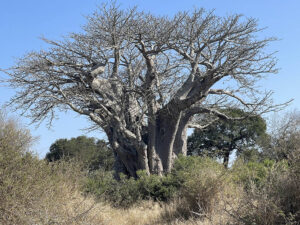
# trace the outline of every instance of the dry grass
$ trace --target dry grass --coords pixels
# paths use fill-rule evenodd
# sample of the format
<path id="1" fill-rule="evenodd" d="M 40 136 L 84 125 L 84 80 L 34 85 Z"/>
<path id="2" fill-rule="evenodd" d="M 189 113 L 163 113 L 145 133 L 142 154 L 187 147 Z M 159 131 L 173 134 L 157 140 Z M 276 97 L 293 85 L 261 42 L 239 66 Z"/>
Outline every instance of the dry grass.
<path id="1" fill-rule="evenodd" d="M 96 202 L 92 197 L 84 196 L 80 193 L 80 184 L 84 177 L 78 165 L 70 163 L 50 164 L 39 160 L 30 154 L 23 155 L 10 150 L 8 151 L 0 148 L 0 221 L 0 225 L 52 225 L 56 224 L 65 225 L 97 225 L 101 224 L 108 225 L 134 225 L 185 224 L 221 224 L 225 217 L 215 210 L 213 214 L 207 217 L 199 219 L 193 218 L 187 221 L 177 217 L 166 217 L 166 213 L 170 215 L 178 208 L 179 201 L 168 204 L 162 204 L 146 201 L 127 209 L 114 208 L 107 204 Z"/>
<path id="2" fill-rule="evenodd" d="M 162 210 L 160 206 L 152 202 L 144 202 L 139 205 L 126 210 L 116 209 L 104 203 L 97 203 L 90 196 L 84 197 L 79 191 L 80 189 L 79 180 L 82 179 L 80 170 L 75 165 L 67 164 L 57 164 L 49 165 L 30 156 L 25 157 L 17 157 L 10 162 L 11 166 L 7 165 L 4 167 L 0 166 L 0 181 L 2 184 L 0 188 L 0 225 L 48 225 L 52 224 L 75 225 L 96 225 L 103 224 L 107 225 L 124 224 L 132 225 L 145 224 L 156 224 Z M 1 156 L 4 155 L 2 150 Z"/>
<path id="3" fill-rule="evenodd" d="M 199 215 L 195 214 L 195 216 L 188 219 L 186 219 L 183 217 L 178 216 L 178 215 L 174 217 L 174 213 L 178 212 L 177 211 L 178 206 L 178 202 L 174 202 L 176 203 L 169 204 L 165 206 L 163 215 L 162 216 L 161 223 L 159 224 L 178 225 L 218 225 L 231 224 L 228 222 L 232 221 L 232 219 L 221 207 L 221 205 L 216 205 L 216 209 L 212 213 L 204 215 Z"/>
<path id="4" fill-rule="evenodd" d="M 93 198 L 88 196 L 84 197 L 80 192 L 80 181 L 85 178 L 78 165 L 65 163 L 55 164 L 48 164 L 35 158 L 30 155 L 24 156 L 19 156 L 15 155 L 3 168 L 0 164 L 0 180 L 5 184 L 0 187 L 0 224 L 7 225 L 52 225 L 56 224 L 65 225 L 135 225 L 192 224 L 204 225 L 213 224 L 226 224 L 230 219 L 223 209 L 224 207 L 224 201 L 219 201 L 215 202 L 213 211 L 200 217 L 192 217 L 187 220 L 178 216 L 173 215 L 178 210 L 178 206 L 182 203 L 179 198 L 168 204 L 162 204 L 146 201 L 127 209 L 114 208 L 107 204 L 100 202 L 96 202 Z M 234 196 L 218 189 L 220 195 L 228 199 Z M 2 150 L 2 160 L 4 155 Z M 7 154 L 6 159 L 11 154 Z M 6 173 L 2 173 L 4 169 Z"/>
<path id="5" fill-rule="evenodd" d="M 225 186 L 218 187 L 218 191 L 213 197 L 208 195 L 208 197 L 210 200 L 210 209 L 208 210 L 194 211 L 190 208 L 191 202 L 187 202 L 186 203 L 186 199 L 182 199 L 178 198 L 171 203 L 164 205 L 164 209 L 163 213 L 161 217 L 161 224 L 180 225 L 186 224 L 189 225 L 215 225 L 234 224 L 234 219 L 228 212 L 238 208 L 238 199 L 242 196 L 243 192 L 241 188 L 231 184 L 226 183 L 228 184 Z M 191 203 L 195 204 L 196 198 Z M 186 213 L 189 213 L 189 217 L 186 217 Z M 189 210 L 189 212 L 186 211 Z"/>
<path id="6" fill-rule="evenodd" d="M 111 225 L 119 224 L 122 225 L 141 225 L 160 224 L 159 220 L 162 212 L 163 210 L 161 206 L 157 203 L 154 203 L 150 201 L 146 201 L 128 209 L 119 209 L 113 208 L 108 205 L 103 205 L 103 207 L 101 211 L 102 219 L 103 217 L 104 224 Z"/>

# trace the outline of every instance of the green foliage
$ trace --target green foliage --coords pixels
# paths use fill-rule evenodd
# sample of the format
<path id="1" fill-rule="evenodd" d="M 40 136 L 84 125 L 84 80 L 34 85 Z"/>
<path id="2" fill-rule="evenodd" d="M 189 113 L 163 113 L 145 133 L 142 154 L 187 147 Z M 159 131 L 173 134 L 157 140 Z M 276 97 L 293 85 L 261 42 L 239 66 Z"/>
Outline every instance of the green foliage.
<path id="1" fill-rule="evenodd" d="M 68 160 L 73 159 L 82 162 L 85 166 L 91 170 L 103 169 L 106 170 L 111 170 L 113 166 L 114 160 L 113 154 L 112 150 L 108 147 L 104 141 L 100 140 L 95 140 L 94 138 L 90 138 L 85 136 L 78 136 L 80 137 L 69 139 L 71 140 L 64 139 L 60 139 L 56 141 L 50 147 L 50 152 L 46 154 L 46 159 L 51 162 L 51 161 L 55 161 L 63 159 Z"/>
<path id="2" fill-rule="evenodd" d="M 251 161 L 247 163 L 244 163 L 240 160 L 235 163 L 232 168 L 231 173 L 233 176 L 233 180 L 239 184 L 240 184 L 244 185 L 247 190 L 251 185 L 255 185 L 258 188 L 264 185 L 267 181 L 268 176 L 272 170 L 276 169 L 279 170 L 279 168 L 283 171 L 285 170 L 287 166 L 287 162 L 283 162 L 277 163 L 273 160 L 266 159 L 265 161 L 259 162 Z"/>
<path id="3" fill-rule="evenodd" d="M 243 163 L 254 162 L 259 162 L 264 160 L 265 159 L 266 159 L 263 155 L 261 151 L 260 151 L 256 148 L 249 148 L 251 149 L 246 149 L 237 156 L 237 160 L 241 160 Z"/>
<path id="4" fill-rule="evenodd" d="M 144 171 L 138 171 L 139 179 L 129 178 L 121 173 L 120 180 L 114 180 L 112 172 L 97 171 L 89 176 L 84 188 L 84 192 L 92 194 L 99 199 L 103 199 L 110 202 L 113 206 L 118 207 L 128 207 L 142 200 L 167 201 L 174 195 L 177 189 L 174 185 L 174 181 L 170 175 L 166 176 L 151 175 L 147 175 Z"/>
<path id="5" fill-rule="evenodd" d="M 202 199 L 196 198 L 197 203 L 206 197 L 212 197 L 216 191 L 216 189 L 210 187 L 212 186 L 216 187 L 217 189 L 222 187 L 221 183 L 223 183 L 223 166 L 210 159 L 193 156 L 187 157 L 180 156 L 175 162 L 174 167 L 171 173 L 163 176 L 153 175 L 148 175 L 143 171 L 138 171 L 138 179 L 129 178 L 121 174 L 120 180 L 115 180 L 112 173 L 108 173 L 104 171 L 96 171 L 90 175 L 85 186 L 84 191 L 93 195 L 100 199 L 108 201 L 117 207 L 128 207 L 142 200 L 148 200 L 168 202 L 176 196 L 181 196 L 182 199 L 190 199 L 187 201 L 192 204 L 191 199 L 193 199 L 195 194 L 202 190 Z M 206 208 L 210 208 L 209 203 L 203 203 Z"/>
<path id="6" fill-rule="evenodd" d="M 143 197 L 143 199 L 151 199 L 155 201 L 168 201 L 177 192 L 178 188 L 177 180 L 174 176 L 170 175 L 160 176 L 156 175 L 152 175 L 148 176 L 144 171 L 139 171 L 138 173 L 139 179 L 137 180 L 138 182 L 139 190 Z"/>
<path id="7" fill-rule="evenodd" d="M 142 199 L 142 198 L 137 181 L 133 178 L 132 177 L 128 179 L 126 175 L 121 175 L 119 181 L 114 180 L 111 185 L 107 192 L 106 197 L 106 199 L 110 201 L 115 207 L 127 207 L 131 206 L 135 203 Z"/>
<path id="8" fill-rule="evenodd" d="M 104 197 L 104 194 L 107 194 L 108 191 L 111 186 L 114 182 L 114 179 L 112 171 L 96 170 L 89 174 L 84 184 L 83 191 L 84 193 L 88 194 L 92 194 L 96 199 L 100 199 Z"/>
<path id="9" fill-rule="evenodd" d="M 229 155 L 233 150 L 237 150 L 238 155 L 245 150 L 258 144 L 259 139 L 266 136 L 266 124 L 264 120 L 259 116 L 250 116 L 248 117 L 247 113 L 239 109 L 227 109 L 222 111 L 224 113 L 229 116 L 233 118 L 242 117 L 246 117 L 244 120 L 219 120 L 203 130 L 194 130 L 193 134 L 188 138 L 188 155 L 196 155 L 213 157 L 219 157 L 224 158 L 224 163 L 228 163 L 228 159 Z"/>

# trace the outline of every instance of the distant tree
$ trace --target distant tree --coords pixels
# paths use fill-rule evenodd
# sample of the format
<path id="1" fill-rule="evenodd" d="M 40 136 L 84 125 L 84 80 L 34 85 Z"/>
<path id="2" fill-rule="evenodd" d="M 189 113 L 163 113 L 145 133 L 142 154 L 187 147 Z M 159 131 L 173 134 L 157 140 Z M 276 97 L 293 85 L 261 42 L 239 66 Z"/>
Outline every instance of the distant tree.
<path id="1" fill-rule="evenodd" d="M 55 161 L 64 159 L 65 160 L 74 159 L 80 161 L 85 165 L 91 170 L 102 169 L 107 170 L 111 170 L 113 166 L 114 158 L 112 151 L 103 140 L 97 140 L 94 138 L 84 136 L 80 136 L 76 138 L 71 138 L 70 140 L 66 139 L 59 139 L 53 143 L 50 147 L 50 152 L 46 154 L 46 160 L 50 161 Z"/>
<path id="2" fill-rule="evenodd" d="M 259 140 L 266 135 L 266 124 L 264 119 L 259 116 L 250 116 L 245 112 L 239 109 L 227 109 L 222 111 L 233 117 L 239 117 L 245 119 L 237 120 L 218 120 L 209 126 L 203 129 L 195 129 L 192 135 L 188 139 L 188 154 L 200 155 L 205 156 L 214 157 L 218 157 L 223 158 L 223 163 L 225 167 L 228 167 L 228 163 L 230 154 L 236 149 L 238 155 L 239 154 L 246 150 L 257 145 Z"/>
<path id="3" fill-rule="evenodd" d="M 17 120 L 13 118 L 9 118 L 6 116 L 6 112 L 5 110 L 0 108 L 0 157 L 2 157 L 1 153 L 2 154 L 12 154 L 16 153 L 21 154 L 25 154 L 30 151 L 30 147 L 31 147 L 35 140 L 31 135 L 28 129 L 26 129 L 19 124 Z"/>
<path id="4" fill-rule="evenodd" d="M 295 110 L 291 112 L 286 113 L 282 116 L 275 115 L 273 119 L 270 123 L 269 135 L 263 144 L 263 156 L 277 161 L 283 160 L 287 160 L 295 154 L 300 150 L 300 111 Z"/>

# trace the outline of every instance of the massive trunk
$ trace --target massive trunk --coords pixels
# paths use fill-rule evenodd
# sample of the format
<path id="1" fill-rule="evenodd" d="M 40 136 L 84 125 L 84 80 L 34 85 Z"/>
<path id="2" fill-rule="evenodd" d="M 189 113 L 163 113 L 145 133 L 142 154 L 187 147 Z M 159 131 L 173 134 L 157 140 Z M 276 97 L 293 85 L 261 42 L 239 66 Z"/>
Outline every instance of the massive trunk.
<path id="1" fill-rule="evenodd" d="M 140 145 L 137 140 L 129 140 L 114 128 L 112 127 L 106 131 L 110 144 L 115 154 L 115 169 L 117 177 L 120 172 L 132 177 L 137 177 L 136 170 L 145 170 L 149 173 L 156 174 L 161 174 L 170 172 L 175 158 L 180 154 L 186 155 L 187 125 L 189 118 L 181 113 L 172 113 L 161 112 L 156 115 L 155 119 L 148 124 L 147 131 L 147 139 L 139 141 L 144 143 L 147 147 L 143 149 L 139 148 Z"/>

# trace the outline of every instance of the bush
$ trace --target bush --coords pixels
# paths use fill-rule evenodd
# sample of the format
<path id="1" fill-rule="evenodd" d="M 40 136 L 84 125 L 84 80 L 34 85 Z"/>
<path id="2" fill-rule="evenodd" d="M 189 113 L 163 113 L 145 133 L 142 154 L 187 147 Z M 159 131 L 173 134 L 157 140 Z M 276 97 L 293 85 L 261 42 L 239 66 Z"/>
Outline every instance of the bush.
<path id="1" fill-rule="evenodd" d="M 243 185 L 247 190 L 253 184 L 257 186 L 258 188 L 263 185 L 266 181 L 267 183 L 267 177 L 271 170 L 276 166 L 278 166 L 278 164 L 276 164 L 274 160 L 271 160 L 267 159 L 262 162 L 252 161 L 245 163 L 241 160 L 236 161 L 231 170 L 232 177 L 233 181 L 240 185 Z M 280 164 L 282 169 L 286 167 L 286 163 L 283 162 Z"/>
<path id="2" fill-rule="evenodd" d="M 165 176 L 161 177 L 157 175 L 152 175 L 148 176 L 144 171 L 138 171 L 139 179 L 129 178 L 122 174 L 120 176 L 120 180 L 114 180 L 112 172 L 98 171 L 94 172 L 96 173 L 91 174 L 87 180 L 83 192 L 93 194 L 96 198 L 105 200 L 109 202 L 116 207 L 122 207 L 124 208 L 129 207 L 137 203 L 142 200 L 167 201 L 173 196 L 177 189 L 173 184 L 172 176 Z"/>
<path id="3" fill-rule="evenodd" d="M 13 120 L 9 120 L 0 115 L 0 224 L 6 225 L 19 224 L 25 225 L 38 224 L 64 224 L 68 225 L 93 224 L 102 224 L 100 216 L 91 216 L 90 213 L 94 212 L 92 208 L 95 205 L 91 199 L 84 199 L 79 192 L 80 184 L 84 178 L 80 165 L 71 162 L 49 163 L 43 160 L 39 160 L 39 158 L 28 151 L 32 138 L 27 130 L 22 128 Z"/>
<path id="4" fill-rule="evenodd" d="M 50 165 L 30 153 L 19 154 L 11 149 L 0 149 L 0 224 L 48 224 L 49 220 L 58 221 L 64 221 L 68 217 L 65 210 L 70 210 L 63 207 L 63 203 L 68 201 L 70 197 L 74 198 L 75 193 L 78 188 L 79 179 L 82 178 L 80 170 L 77 165 L 68 163 L 52 164 Z"/>
<path id="5" fill-rule="evenodd" d="M 139 171 L 141 172 L 138 172 L 139 179 L 137 181 L 138 187 L 143 199 L 147 199 L 149 200 L 151 199 L 155 201 L 162 201 L 166 202 L 170 200 L 175 194 L 178 190 L 178 186 L 176 178 L 171 175 L 160 176 L 156 175 L 152 175 L 148 176 L 144 171 Z"/>
<path id="6" fill-rule="evenodd" d="M 194 156 L 186 157 L 181 156 L 175 163 L 173 171 L 172 170 L 173 179 L 179 188 L 179 192 L 176 201 L 176 206 L 173 213 L 176 218 L 176 216 L 185 218 L 194 217 L 202 217 L 210 215 L 220 200 L 223 193 L 226 182 L 226 172 L 223 166 L 209 158 L 203 158 Z"/>
<path id="7" fill-rule="evenodd" d="M 115 180 L 111 172 L 97 171 L 89 175 L 84 188 L 85 193 L 91 193 L 99 199 L 103 199 L 109 202 L 116 207 L 129 207 L 143 200 L 150 200 L 164 202 L 172 201 L 177 195 L 184 203 L 177 210 L 185 213 L 183 214 L 190 215 L 192 211 L 197 214 L 211 211 L 214 203 L 218 198 L 218 194 L 223 187 L 225 178 L 225 171 L 222 165 L 210 159 L 195 156 L 187 157 L 181 156 L 176 160 L 171 174 L 162 176 L 154 175 L 148 175 L 143 171 L 138 171 L 138 179 L 131 178 L 121 175 L 119 181 Z"/>
<path id="8" fill-rule="evenodd" d="M 238 207 L 230 213 L 236 220 L 236 224 L 256 224 L 260 225 L 285 224 L 297 224 L 297 221 L 300 221 L 300 179 L 298 171 L 294 170 L 293 163 L 289 166 L 287 162 L 283 161 L 276 163 L 273 161 L 268 160 L 261 163 L 249 163 L 245 165 L 241 165 L 237 166 L 233 169 L 233 173 L 239 174 L 239 178 L 237 181 L 235 175 L 235 181 L 244 186 L 244 194 L 239 200 Z"/>
<path id="9" fill-rule="evenodd" d="M 113 175 L 112 171 L 98 170 L 96 170 L 89 173 L 87 178 L 83 186 L 83 192 L 86 194 L 90 194 L 97 199 L 103 199 L 105 194 L 106 196 L 110 189 L 113 185 L 115 181 L 113 177 Z"/>

